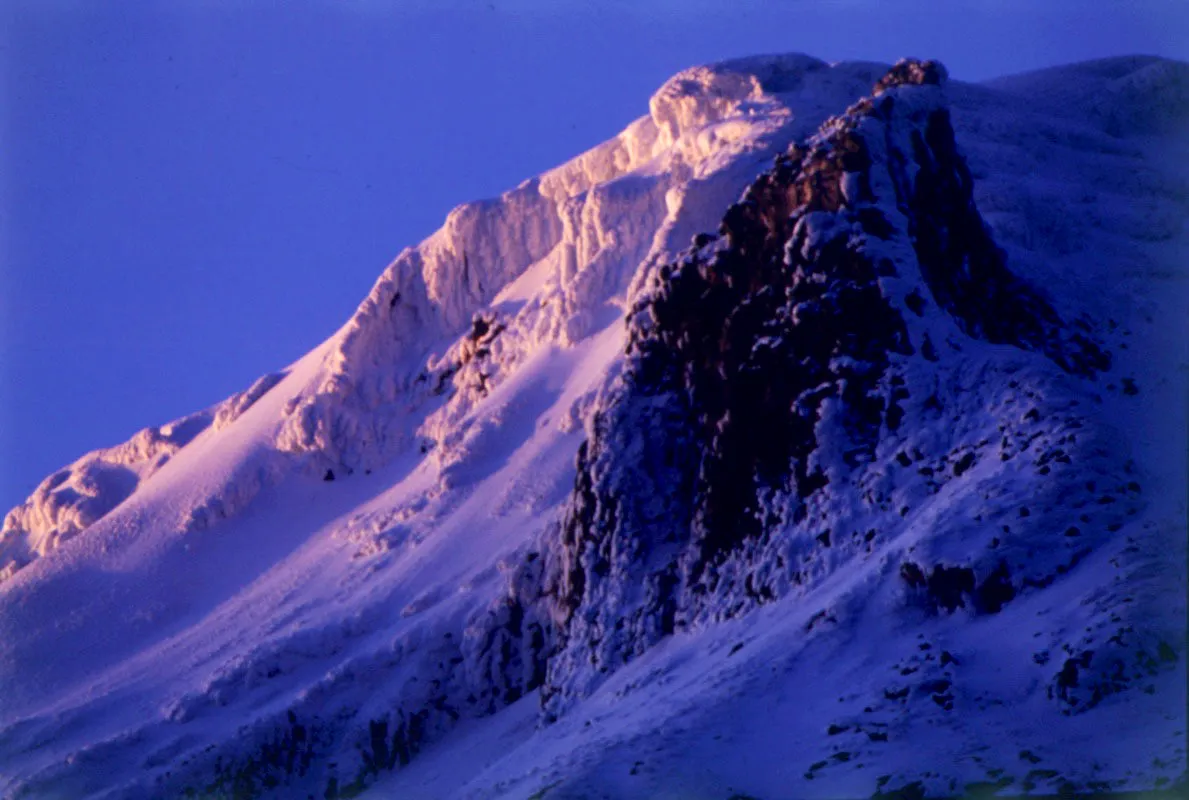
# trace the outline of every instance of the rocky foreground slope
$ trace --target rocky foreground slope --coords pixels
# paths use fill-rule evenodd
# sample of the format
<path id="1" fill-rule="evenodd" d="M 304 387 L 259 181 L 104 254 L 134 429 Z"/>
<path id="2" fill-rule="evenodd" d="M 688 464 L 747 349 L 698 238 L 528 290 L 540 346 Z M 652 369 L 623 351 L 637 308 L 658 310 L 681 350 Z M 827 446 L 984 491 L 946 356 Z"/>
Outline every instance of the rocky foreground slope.
<path id="1" fill-rule="evenodd" d="M 497 199 L 456 208 L 438 234 L 397 257 L 344 328 L 300 361 L 223 404 L 86 457 L 51 477 L 3 523 L 0 595 L 0 787 L 16 797 L 764 797 L 948 794 L 976 787 L 1042 791 L 1156 787 L 1184 781 L 1187 316 L 1185 124 L 1187 65 L 1140 57 L 1082 64 L 976 85 L 951 81 L 937 62 L 827 64 L 805 56 L 771 56 L 691 69 L 672 78 L 621 136 Z"/>

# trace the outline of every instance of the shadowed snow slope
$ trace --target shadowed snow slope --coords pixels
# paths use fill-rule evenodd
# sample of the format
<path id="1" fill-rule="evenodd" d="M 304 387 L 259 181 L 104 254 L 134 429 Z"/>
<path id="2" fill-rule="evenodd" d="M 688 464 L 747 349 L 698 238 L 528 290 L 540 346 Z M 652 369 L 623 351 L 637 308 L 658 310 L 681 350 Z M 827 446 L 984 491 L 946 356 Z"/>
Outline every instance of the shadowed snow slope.
<path id="1" fill-rule="evenodd" d="M 527 797 L 836 797 L 907 787 L 944 795 L 978 783 L 1040 790 L 1153 787 L 1184 779 L 1186 392 L 1189 387 L 1186 148 L 1186 64 L 1139 57 L 1073 65 L 976 85 L 953 82 L 936 62 L 832 64 L 790 54 L 743 59 L 682 71 L 656 92 L 645 115 L 612 140 L 494 199 L 457 207 L 436 234 L 395 258 L 344 328 L 301 360 L 224 403 L 85 457 L 50 477 L 3 522 L 0 560 L 0 793 L 17 797 Z"/>

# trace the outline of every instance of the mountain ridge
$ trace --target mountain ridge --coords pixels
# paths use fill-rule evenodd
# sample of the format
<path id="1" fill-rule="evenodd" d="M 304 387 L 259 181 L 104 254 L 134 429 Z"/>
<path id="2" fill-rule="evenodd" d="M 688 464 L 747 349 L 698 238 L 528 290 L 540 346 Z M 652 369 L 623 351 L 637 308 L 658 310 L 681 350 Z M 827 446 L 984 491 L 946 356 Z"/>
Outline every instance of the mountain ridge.
<path id="1" fill-rule="evenodd" d="M 989 89 L 944 89 L 958 95 L 953 128 L 933 62 L 905 61 L 891 69 L 783 56 L 693 68 L 673 77 L 626 133 L 498 199 L 456 208 L 445 227 L 383 274 L 353 317 L 327 344 L 196 419 L 213 432 L 170 451 L 144 479 L 167 489 L 91 519 L 103 541 L 52 532 L 44 541 L 78 539 L 9 574 L 0 619 L 11 636 L 9 664 L 79 646 L 73 636 L 111 653 L 90 671 L 42 668 L 36 680 L 57 689 L 52 716 L 27 688 L 23 706 L 9 700 L 0 732 L 0 759 L 20 766 L 22 792 L 72 787 L 79 795 L 142 796 L 187 788 L 240 797 L 315 786 L 329 795 L 359 791 L 391 769 L 416 777 L 417 754 L 494 712 L 500 718 L 541 687 L 546 718 L 557 720 L 524 741 L 576 741 L 574 712 L 626 689 L 618 683 L 650 669 L 650 652 L 721 646 L 723 631 L 787 597 L 817 605 L 833 586 L 850 585 L 837 605 L 801 623 L 808 646 L 883 608 L 889 620 L 959 638 L 1008 606 L 1034 608 L 1052 587 L 1059 597 L 1091 563 L 1146 564 L 1113 535 L 1149 523 L 1165 527 L 1173 500 L 1149 501 L 1149 472 L 1125 457 L 1124 433 L 1101 412 L 1102 388 L 1083 385 L 1124 347 L 1122 321 L 1096 319 L 1070 290 L 1057 303 L 1003 270 L 1003 253 L 1051 255 L 1052 232 L 1018 246 L 1029 232 L 1002 225 L 1009 252 L 978 238 L 992 228 L 974 210 L 979 179 L 952 146 L 963 141 L 963 115 L 992 132 L 1023 134 L 973 109 Z M 1086 638 L 1055 623 L 1040 632 L 1063 656 L 1028 660 L 1044 686 L 1017 697 L 1046 714 L 1083 719 L 1085 710 L 1146 680 L 1167 699 L 1185 660 L 1169 630 L 1184 603 L 1142 625 L 1107 623 L 1124 610 L 1124 588 L 1100 592 Z M 773 433 L 757 421 L 780 406 L 746 405 L 782 372 L 769 354 L 756 371 L 760 384 L 713 400 L 714 308 L 750 309 L 755 331 L 740 340 L 774 354 L 786 349 L 815 376 L 806 399 L 807 428 L 792 440 L 815 440 L 839 418 L 839 433 L 808 449 L 782 450 L 775 434 L 758 455 L 763 486 L 749 499 L 735 489 L 749 442 Z M 53 641 L 17 633 L 32 599 L 86 586 L 61 566 L 104 552 L 96 596 L 133 601 L 125 645 L 88 631 L 84 612 Z M 239 530 L 268 544 L 216 591 L 179 585 L 176 603 L 117 574 L 185 575 L 197 551 L 243 560 L 226 531 Z M 983 704 L 957 688 L 953 663 L 989 657 L 968 641 L 967 654 L 899 667 L 936 673 L 925 693 L 937 711 L 993 715 L 985 699 L 1008 696 L 983 674 Z M 813 322 L 819 276 L 840 267 L 843 293 L 858 292 L 862 309 L 824 327 L 839 353 L 814 350 L 821 335 L 781 341 L 780 330 Z M 566 761 L 504 759 L 516 784 L 580 786 L 605 779 Z M 699 423 L 679 404 L 632 398 L 650 373 L 694 375 Z M 110 710 L 67 766 L 28 755 L 41 739 L 73 747 L 64 733 Z M 758 268 L 772 247 L 804 260 L 788 287 L 790 308 L 756 302 L 788 267 Z M 1050 123 L 1079 152 L 1083 142 L 1134 158 L 1111 137 L 1118 117 L 1087 113 L 1103 133 Z M 726 496 L 691 514 L 643 509 L 667 487 Z M 672 480 L 632 472 L 633 432 L 647 432 Z M 818 768 L 785 778 L 821 788 L 868 785 L 871 774 Z M 681 536 L 657 534 L 659 547 L 646 532 L 657 519 L 697 521 L 692 556 L 673 561 Z M 135 690 L 133 677 L 198 644 L 190 664 Z M 150 721 L 129 726 L 111 713 L 112 696 L 146 699 Z M 250 705 L 252 725 L 232 733 L 218 709 Z M 707 287 L 663 310 L 679 275 Z M 1149 383 L 1127 374 L 1110 385 L 1124 404 Z M 609 496 L 643 504 L 592 526 Z M 653 369 L 633 366 L 631 351 L 660 336 Z M 1054 773 L 1087 787 L 1093 772 L 1048 753 L 1064 768 Z M 876 763 L 896 763 L 874 746 L 903 720 L 864 733 Z M 733 532 L 731 522 L 764 511 L 759 536 Z M 719 593 L 708 614 L 676 587 Z M 850 255 L 857 237 L 885 255 L 869 264 Z M 875 426 L 863 420 L 870 390 L 883 386 Z M 809 559 L 806 576 L 794 583 L 784 554 Z M 881 383 L 897 359 L 913 356 L 899 384 Z M 924 508 L 901 525 L 893 494 Z M 1030 487 L 1039 508 L 1007 521 Z M 956 449 L 934 431 L 952 410 Z M 682 364 L 686 338 L 712 344 Z M 1040 555 L 1019 529 L 1045 531 Z M 895 297 L 883 328 L 875 297 Z M 623 414 L 619 437 L 607 433 L 607 415 Z M 1185 202 L 1158 189 L 1155 209 Z M 665 772 L 625 794 L 664 787 Z M 597 596 L 600 557 L 614 567 Z M 587 748 L 587 759 L 609 758 L 616 746 Z M 625 612 L 640 598 L 654 610 L 636 618 Z M 222 448 L 213 433 L 249 430 Z M 892 448 L 902 423 L 916 441 Z M 647 561 L 661 570 L 641 582 L 637 566 Z M 923 777 L 901 754 L 902 778 Z M 741 304 L 731 281 L 753 282 Z M 795 472 L 786 502 L 782 462 Z M 707 672 L 721 671 L 724 657 L 707 657 Z M 820 513 L 830 530 L 804 529 Z M 473 796 L 500 796 L 498 780 Z M 616 620 L 633 620 L 624 645 Z"/>

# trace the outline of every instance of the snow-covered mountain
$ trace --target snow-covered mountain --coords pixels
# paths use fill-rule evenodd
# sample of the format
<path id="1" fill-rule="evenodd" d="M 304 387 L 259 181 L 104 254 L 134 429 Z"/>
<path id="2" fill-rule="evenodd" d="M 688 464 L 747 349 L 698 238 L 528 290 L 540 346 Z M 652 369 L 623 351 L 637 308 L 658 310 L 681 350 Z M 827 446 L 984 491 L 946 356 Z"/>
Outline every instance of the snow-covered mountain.
<path id="1" fill-rule="evenodd" d="M 837 63 L 788 54 L 687 69 L 658 89 L 644 115 L 617 137 L 495 199 L 457 207 L 435 235 L 398 255 L 344 327 L 304 358 L 221 404 L 84 457 L 53 475 L 5 519 L 0 544 L 0 793 L 14 797 L 788 798 L 1104 788 L 1150 788 L 1185 781 L 1187 448 L 1189 425 L 1189 157 L 1189 65 L 1145 56 L 1084 63 L 973 85 L 950 80 L 937 62 Z"/>

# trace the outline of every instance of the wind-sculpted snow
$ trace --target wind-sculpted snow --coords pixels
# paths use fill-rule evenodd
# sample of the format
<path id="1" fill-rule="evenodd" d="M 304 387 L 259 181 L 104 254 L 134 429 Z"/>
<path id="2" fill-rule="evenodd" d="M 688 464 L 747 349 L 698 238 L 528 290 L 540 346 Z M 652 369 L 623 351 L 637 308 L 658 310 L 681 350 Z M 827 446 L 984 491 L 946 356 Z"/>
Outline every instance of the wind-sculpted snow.
<path id="1" fill-rule="evenodd" d="M 463 365 L 456 351 L 473 315 L 491 303 L 508 331 L 487 350 L 484 390 L 543 347 L 573 345 L 607 324 L 607 315 L 652 250 L 666 258 L 686 230 L 703 227 L 718 214 L 722 196 L 736 194 L 755 172 L 738 161 L 749 152 L 764 153 L 817 124 L 831 104 L 858 92 L 870 68 L 863 65 L 831 67 L 805 56 L 772 56 L 689 69 L 665 83 L 650 103 L 651 114 L 636 121 L 616 138 L 495 199 L 459 205 L 438 232 L 417 247 L 406 249 L 384 272 L 349 322 L 336 334 L 315 378 L 288 400 L 274 436 L 278 451 L 302 456 L 307 473 L 319 476 L 375 469 L 399 454 L 442 439 L 483 393 L 466 390 L 432 421 L 423 420 L 444 392 L 453 395 L 452 376 Z M 128 497 L 173 452 L 214 419 L 213 431 L 223 429 L 280 379 L 268 375 L 223 405 L 160 429 L 186 431 L 186 435 L 144 431 L 127 444 L 85 458 L 72 467 L 72 484 L 62 487 L 62 472 L 48 478 L 25 504 L 11 513 L 0 539 L 0 575 L 7 576 L 41 554 L 78 534 Z M 213 508 L 220 518 L 241 512 L 263 485 L 274 483 L 290 468 L 273 458 L 265 468 L 244 471 L 245 479 L 196 504 L 194 525 L 204 528 Z"/>
<path id="2" fill-rule="evenodd" d="M 492 381 L 543 347 L 572 345 L 606 324 L 607 302 L 624 292 L 646 256 L 672 257 L 675 231 L 679 235 L 719 211 L 720 197 L 738 191 L 755 172 L 740 160 L 749 152 L 768 153 L 824 118 L 829 99 L 853 95 L 870 69 L 862 65 L 830 66 L 805 56 L 772 56 L 690 69 L 669 80 L 652 98 L 649 116 L 636 121 L 615 139 L 494 200 L 460 206 L 433 237 L 398 256 L 340 334 L 320 384 L 290 407 L 278 443 L 283 451 L 314 454 L 313 471 L 371 469 L 418 441 L 406 412 L 436 392 L 436 382 L 462 366 L 452 352 L 441 353 L 463 334 L 473 315 L 489 303 L 507 316 L 504 335 L 490 348 Z M 471 406 L 474 396 L 466 395 L 426 431 L 435 440 Z"/>
<path id="3" fill-rule="evenodd" d="M 158 427 L 144 429 L 124 444 L 89 454 L 44 480 L 26 502 L 9 512 L 0 531 L 0 581 L 11 576 L 24 566 L 74 537 L 122 503 L 146 480 L 169 461 L 171 456 L 209 428 L 220 430 L 229 426 L 282 378 L 282 373 L 259 378 L 251 387 L 213 408 Z"/>
<path id="4" fill-rule="evenodd" d="M 88 457 L 47 481 L 6 527 L 5 558 L 45 555 L 0 588 L 0 793 L 17 797 L 558 797 L 950 795 L 1010 787 L 1051 791 L 1156 787 L 1184 770 L 1184 647 L 1184 390 L 1189 361 L 1183 312 L 1189 281 L 1162 257 L 1183 238 L 1189 204 L 1164 117 L 1137 106 L 1176 95 L 1183 65 L 1137 58 L 1078 65 L 981 86 L 952 82 L 937 62 L 835 63 L 792 54 L 744 59 L 679 72 L 621 135 L 495 199 L 459 206 L 435 235 L 398 255 L 341 331 L 301 360 L 221 405 Z"/>

